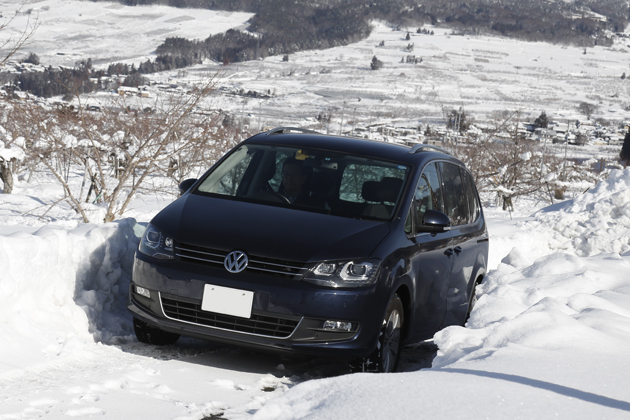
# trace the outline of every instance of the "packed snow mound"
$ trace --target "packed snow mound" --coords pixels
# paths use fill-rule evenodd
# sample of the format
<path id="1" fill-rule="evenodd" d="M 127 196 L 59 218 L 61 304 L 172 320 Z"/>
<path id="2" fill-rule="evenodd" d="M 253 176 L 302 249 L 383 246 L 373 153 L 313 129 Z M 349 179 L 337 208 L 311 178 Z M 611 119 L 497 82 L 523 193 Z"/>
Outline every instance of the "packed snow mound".
<path id="1" fill-rule="evenodd" d="M 35 360 L 42 362 L 66 354 L 71 355 L 85 343 L 97 341 L 111 343 L 132 338 L 131 320 L 126 307 L 133 260 L 133 255 L 143 228 L 132 219 L 126 219 L 118 222 L 101 225 L 85 225 L 73 230 L 45 227 L 33 234 L 19 233 L 0 237 L 0 336 L 7 338 L 0 347 L 0 372 L 10 371 L 12 367 L 33 365 Z"/>
<path id="2" fill-rule="evenodd" d="M 554 211 L 554 205 L 535 214 L 536 221 L 528 223 L 526 227 L 538 226 L 537 230 L 548 228 L 550 233 L 549 245 L 552 249 L 565 250 L 580 256 L 596 255 L 600 253 L 617 253 L 622 254 L 630 252 L 630 168 L 611 171 L 609 179 L 598 183 L 595 188 L 567 203 L 562 203 L 560 210 Z"/>
<path id="3" fill-rule="evenodd" d="M 493 272 L 477 287 L 478 301 L 465 328 L 459 327 L 449 327 L 437 333 L 434 339 L 439 348 L 438 354 L 433 363 L 434 368 L 483 357 L 489 357 L 500 349 L 517 346 L 535 349 L 566 351 L 584 350 L 617 352 L 626 347 L 630 337 L 630 275 L 630 256 L 623 257 L 617 254 L 602 254 L 590 257 L 579 257 L 564 253 L 556 253 L 538 259 L 531 265 L 524 267 L 517 250 L 513 250 Z"/>

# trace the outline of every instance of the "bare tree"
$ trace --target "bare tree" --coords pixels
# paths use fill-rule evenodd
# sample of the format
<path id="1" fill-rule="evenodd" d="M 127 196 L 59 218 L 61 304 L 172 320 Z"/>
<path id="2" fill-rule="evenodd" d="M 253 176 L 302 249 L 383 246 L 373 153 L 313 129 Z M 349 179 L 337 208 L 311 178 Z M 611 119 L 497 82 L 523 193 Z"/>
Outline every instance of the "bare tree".
<path id="1" fill-rule="evenodd" d="M 63 187 L 66 201 L 88 222 L 90 218 L 86 209 L 93 203 L 104 209 L 103 221 L 108 222 L 123 214 L 134 196 L 139 192 L 159 187 L 153 180 L 167 175 L 179 183 L 193 168 L 204 167 L 223 154 L 239 140 L 240 133 L 220 128 L 219 113 L 199 112 L 198 108 L 207 99 L 214 88 L 216 78 L 211 78 L 206 84 L 187 94 L 175 94 L 155 99 L 151 107 L 134 106 L 133 99 L 123 97 L 114 102 L 100 106 L 100 112 L 88 111 L 81 96 L 76 94 L 77 107 L 63 106 L 51 109 L 27 102 L 12 103 L 11 115 L 6 119 L 7 129 L 25 139 L 24 151 L 29 159 L 46 168 Z M 70 183 L 71 171 L 82 171 L 84 179 L 80 188 Z"/>
<path id="2" fill-rule="evenodd" d="M 495 192 L 504 209 L 508 209 L 513 198 L 524 196 L 535 197 L 553 203 L 555 199 L 564 199 L 564 193 L 574 185 L 578 185 L 582 189 L 585 182 L 594 184 L 607 176 L 602 169 L 608 165 L 614 165 L 614 162 L 598 162 L 594 167 L 592 162 L 581 163 L 567 160 L 562 154 L 551 153 L 540 143 L 525 138 L 518 132 L 519 112 L 504 114 L 494 127 L 472 141 L 452 147 L 452 152 L 466 164 L 473 174 L 476 184 L 481 192 Z"/>
<path id="3" fill-rule="evenodd" d="M 0 133 L 0 179 L 3 183 L 3 193 L 8 194 L 12 193 L 14 184 L 13 175 L 22 157 L 21 150 L 18 154 L 13 147 L 13 139 L 5 135 L 7 133 Z M 23 31 L 15 37 L 8 37 L 0 46 L 1 55 L 0 56 L 0 66 L 4 65 L 9 59 L 25 46 L 34 34 L 38 26 L 37 18 L 31 21 L 30 16 Z M 24 7 L 24 2 L 14 15 L 3 21 L 0 25 L 0 33 L 6 32 L 11 24 Z"/>
<path id="4" fill-rule="evenodd" d="M 597 105 L 585 102 L 581 102 L 578 107 L 578 110 L 587 117 L 588 121 L 590 118 L 597 110 L 598 109 Z"/>
<path id="5" fill-rule="evenodd" d="M 18 33 L 17 37 L 8 37 L 0 46 L 0 51 L 4 51 L 0 56 L 0 65 L 4 64 L 14 55 L 24 47 L 33 36 L 39 25 L 37 18 L 31 20 L 31 16 L 29 13 L 29 17 L 23 31 Z M 14 15 L 4 20 L 0 25 L 0 32 L 5 32 L 18 15 L 24 9 L 25 2 L 22 2 L 22 4 L 15 13 Z"/>

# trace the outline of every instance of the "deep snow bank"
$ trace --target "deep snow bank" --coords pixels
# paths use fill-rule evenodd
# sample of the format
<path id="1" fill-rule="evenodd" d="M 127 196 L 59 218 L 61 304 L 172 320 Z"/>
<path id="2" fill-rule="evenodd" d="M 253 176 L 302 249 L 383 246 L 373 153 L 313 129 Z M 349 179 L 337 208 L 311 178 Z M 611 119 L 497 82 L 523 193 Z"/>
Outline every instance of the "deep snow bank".
<path id="1" fill-rule="evenodd" d="M 553 249 L 565 250 L 580 256 L 596 255 L 603 252 L 624 254 L 630 251 L 630 169 L 611 171 L 609 179 L 598 183 L 595 188 L 572 200 L 542 210 L 535 214 L 536 221 L 528 224 L 528 229 L 536 226 L 537 230 L 549 233 L 549 246 Z"/>
<path id="2" fill-rule="evenodd" d="M 134 251 L 143 228 L 132 219 L 126 219 L 118 222 L 101 225 L 85 225 L 73 230 L 45 227 L 32 234 L 18 233 L 8 236 L 0 236 L 0 335 L 3 339 L 3 344 L 0 348 L 0 375 L 9 371 L 53 359 L 57 356 L 76 353 L 86 342 L 101 341 L 110 343 L 125 339 L 132 334 L 130 318 L 126 310 L 126 304 Z"/>
<path id="3" fill-rule="evenodd" d="M 479 299 L 466 327 L 449 327 L 435 335 L 435 342 L 440 349 L 432 367 L 442 367 L 458 362 L 486 357 L 503 348 L 518 346 L 535 349 L 571 351 L 586 350 L 624 353 L 630 340 L 630 257 L 622 257 L 617 254 L 602 254 L 598 256 L 582 258 L 562 253 L 553 254 L 543 257 L 528 266 L 524 257 L 515 248 L 477 289 Z"/>

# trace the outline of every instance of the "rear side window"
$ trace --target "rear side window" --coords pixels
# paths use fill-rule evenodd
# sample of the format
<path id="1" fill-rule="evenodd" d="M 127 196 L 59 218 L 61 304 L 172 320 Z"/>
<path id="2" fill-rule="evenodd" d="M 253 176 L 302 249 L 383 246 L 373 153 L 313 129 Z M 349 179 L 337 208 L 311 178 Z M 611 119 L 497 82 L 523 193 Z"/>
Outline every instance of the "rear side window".
<path id="1" fill-rule="evenodd" d="M 442 169 L 443 185 L 444 211 L 450 219 L 452 226 L 463 225 L 469 223 L 468 202 L 469 189 L 467 184 L 464 183 L 462 175 L 459 166 L 445 162 L 441 162 Z"/>
<path id="2" fill-rule="evenodd" d="M 463 170 L 462 171 L 467 190 L 468 213 L 468 222 L 473 223 L 479 218 L 480 214 L 480 204 L 479 204 L 477 191 L 472 177 L 467 171 Z"/>

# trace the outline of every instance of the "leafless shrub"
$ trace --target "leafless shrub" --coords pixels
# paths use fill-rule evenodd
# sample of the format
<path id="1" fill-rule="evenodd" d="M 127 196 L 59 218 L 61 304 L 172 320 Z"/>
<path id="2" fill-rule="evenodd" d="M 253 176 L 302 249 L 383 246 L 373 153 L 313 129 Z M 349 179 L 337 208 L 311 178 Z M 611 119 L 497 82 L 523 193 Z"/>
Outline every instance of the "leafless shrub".
<path id="1" fill-rule="evenodd" d="M 65 191 L 65 198 L 82 217 L 85 222 L 89 221 L 85 203 L 90 202 L 99 204 L 105 211 L 104 221 L 109 222 L 122 215 L 135 195 L 152 187 L 148 181 L 157 176 L 167 176 L 178 182 L 190 176 L 192 171 L 201 167 L 205 168 L 237 143 L 241 133 L 235 129 L 221 127 L 219 115 L 209 112 L 198 112 L 198 108 L 214 88 L 214 78 L 204 86 L 188 94 L 176 94 L 156 99 L 150 110 L 132 106 L 124 96 L 117 101 L 100 107 L 100 112 L 88 111 L 77 94 L 78 107 L 64 105 L 50 109 L 28 102 L 12 102 L 7 109 L 6 128 L 14 138 L 18 136 L 25 138 L 23 150 L 32 164 L 43 165 L 57 180 Z M 79 191 L 69 184 L 70 171 L 81 171 L 85 179 Z"/>
<path id="2" fill-rule="evenodd" d="M 0 58 L 0 65 L 2 65 L 8 61 L 14 55 L 24 47 L 24 46 L 35 33 L 39 25 L 37 17 L 33 18 L 29 17 L 23 31 L 16 37 L 10 37 L 0 44 L 0 50 L 5 52 Z M 7 29 L 12 22 L 23 9 L 25 2 L 21 6 L 14 15 L 4 20 L 0 25 L 0 33 Z"/>
<path id="3" fill-rule="evenodd" d="M 585 185 L 592 185 L 606 177 L 606 169 L 613 162 L 599 162 L 595 165 L 591 162 L 581 162 L 568 160 L 561 154 L 555 154 L 543 143 L 526 139 L 518 130 L 518 113 L 514 112 L 497 121 L 495 127 L 469 141 L 449 146 L 450 151 L 463 161 L 471 171 L 480 192 L 495 192 L 506 209 L 513 198 L 525 196 L 534 197 L 553 203 L 555 199 L 564 198 L 564 193 L 571 189 L 586 189 Z"/>

